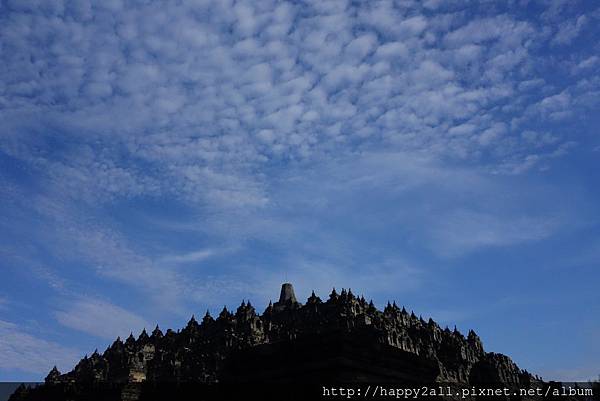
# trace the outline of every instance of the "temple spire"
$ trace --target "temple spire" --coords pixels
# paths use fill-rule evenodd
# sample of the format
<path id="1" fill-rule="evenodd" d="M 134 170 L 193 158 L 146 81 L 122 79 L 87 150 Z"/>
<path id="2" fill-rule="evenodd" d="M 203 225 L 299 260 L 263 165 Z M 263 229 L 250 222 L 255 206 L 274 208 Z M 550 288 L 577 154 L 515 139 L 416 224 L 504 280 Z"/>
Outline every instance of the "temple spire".
<path id="1" fill-rule="evenodd" d="M 282 286 L 280 294 L 279 303 L 283 304 L 288 302 L 295 303 L 297 302 L 292 284 L 290 283 L 283 283 Z"/>
<path id="2" fill-rule="evenodd" d="M 275 310 L 282 310 L 288 307 L 296 308 L 300 305 L 296 298 L 295 294 L 294 289 L 291 283 L 284 283 L 282 285 L 280 294 L 279 301 L 273 305 Z"/>

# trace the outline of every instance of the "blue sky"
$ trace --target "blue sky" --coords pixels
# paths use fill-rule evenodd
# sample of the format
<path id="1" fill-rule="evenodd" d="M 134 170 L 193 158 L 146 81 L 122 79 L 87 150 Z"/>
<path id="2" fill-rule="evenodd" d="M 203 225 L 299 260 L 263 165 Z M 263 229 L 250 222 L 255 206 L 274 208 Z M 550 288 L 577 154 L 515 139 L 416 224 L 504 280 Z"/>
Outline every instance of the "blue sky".
<path id="1" fill-rule="evenodd" d="M 248 297 L 261 311 L 286 279 L 294 283 L 298 297 L 305 299 L 312 289 L 325 298 L 333 286 L 351 288 L 382 305 L 392 299 L 427 318 L 479 332 L 487 350 L 509 354 L 520 366 L 549 379 L 590 379 L 600 374 L 600 270 L 600 136 L 600 9 L 596 2 L 572 1 L 465 2 L 461 1 L 238 1 L 2 0 L 0 10 L 0 380 L 40 380 L 55 363 L 68 371 L 81 356 L 144 327 L 181 328 L 191 315 L 235 306 Z"/>

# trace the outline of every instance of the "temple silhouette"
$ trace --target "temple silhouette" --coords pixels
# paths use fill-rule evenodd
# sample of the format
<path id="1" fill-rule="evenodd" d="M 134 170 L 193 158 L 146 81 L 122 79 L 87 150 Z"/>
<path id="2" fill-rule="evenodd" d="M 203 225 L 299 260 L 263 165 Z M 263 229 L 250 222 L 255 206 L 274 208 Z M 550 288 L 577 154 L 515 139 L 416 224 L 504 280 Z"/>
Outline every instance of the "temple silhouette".
<path id="1" fill-rule="evenodd" d="M 333 290 L 325 302 L 313 292 L 304 304 L 297 301 L 292 284 L 284 283 L 277 303 L 269 304 L 261 315 L 249 301 L 245 301 L 233 312 L 224 307 L 215 319 L 208 311 L 200 323 L 193 317 L 182 330 L 175 331 L 168 329 L 164 334 L 157 326 L 149 335 L 144 328 L 136 340 L 132 334 L 124 342 L 119 338 L 102 353 L 97 351 L 83 358 L 71 371 L 63 374 L 53 367 L 42 385 L 34 388 L 20 387 L 10 400 L 135 400 L 172 399 L 173 392 L 179 392 L 178 399 L 186 399 L 183 395 L 209 393 L 217 388 L 252 388 L 251 383 L 268 383 L 272 385 L 343 383 L 411 383 L 415 384 L 450 383 L 465 386 L 480 384 L 490 384 L 526 387 L 542 379 L 520 368 L 507 356 L 498 353 L 486 352 L 478 335 L 471 329 L 466 336 L 456 329 L 442 328 L 430 318 L 428 321 L 389 302 L 381 312 L 374 304 L 354 295 L 350 289 Z"/>

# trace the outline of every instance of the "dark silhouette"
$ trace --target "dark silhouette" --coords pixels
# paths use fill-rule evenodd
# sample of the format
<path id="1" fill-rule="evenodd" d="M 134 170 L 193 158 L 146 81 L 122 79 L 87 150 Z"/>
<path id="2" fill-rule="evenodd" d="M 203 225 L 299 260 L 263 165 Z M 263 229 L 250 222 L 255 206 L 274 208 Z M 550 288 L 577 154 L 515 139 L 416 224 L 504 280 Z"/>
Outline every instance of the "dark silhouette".
<path id="1" fill-rule="evenodd" d="M 188 399 L 209 398 L 224 391 L 265 392 L 265 386 L 253 386 L 252 383 L 268 383 L 271 390 L 302 383 L 305 391 L 314 391 L 328 383 L 410 383 L 414 384 L 451 383 L 464 386 L 486 384 L 526 387 L 541 380 L 520 368 L 506 355 L 485 352 L 481 340 L 472 329 L 466 337 L 456 329 L 442 328 L 431 319 L 427 321 L 390 302 L 381 312 L 372 303 L 354 295 L 350 289 L 333 290 L 325 303 L 313 292 L 304 305 L 297 301 L 291 284 L 285 283 L 282 287 L 279 301 L 269 305 L 260 316 L 250 302 L 243 301 L 234 313 L 224 307 L 215 320 L 208 311 L 200 323 L 192 316 L 186 327 L 176 332 L 170 329 L 163 333 L 158 326 L 149 334 L 144 329 L 137 339 L 131 334 L 124 342 L 119 338 L 102 354 L 97 351 L 81 360 L 70 373 L 61 374 L 55 367 L 49 372 L 44 384 L 35 388 L 21 387 L 10 400 L 129 400 Z M 299 393 L 285 395 L 289 400 Z"/>

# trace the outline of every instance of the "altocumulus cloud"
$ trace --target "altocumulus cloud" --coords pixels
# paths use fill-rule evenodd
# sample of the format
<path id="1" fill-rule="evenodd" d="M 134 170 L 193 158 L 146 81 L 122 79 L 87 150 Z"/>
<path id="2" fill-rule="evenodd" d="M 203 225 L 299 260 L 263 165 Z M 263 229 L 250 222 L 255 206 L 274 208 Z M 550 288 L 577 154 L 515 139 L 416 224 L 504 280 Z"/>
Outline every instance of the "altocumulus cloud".
<path id="1" fill-rule="evenodd" d="M 53 323 L 106 339 L 138 330 L 149 320 L 179 318 L 197 306 L 251 295 L 266 301 L 284 266 L 301 289 L 321 289 L 343 280 L 381 295 L 418 290 L 429 278 L 428 264 L 459 259 L 477 250 L 494 249 L 549 239 L 564 227 L 584 220 L 585 203 L 576 192 L 562 198 L 561 191 L 535 181 L 535 174 L 552 170 L 561 159 L 599 144 L 586 124 L 600 105 L 600 64 L 590 40 L 598 36 L 600 10 L 590 3 L 571 7 L 570 2 L 531 2 L 526 5 L 431 1 L 209 1 L 53 1 L 7 0 L 0 3 L 0 168 L 2 264 L 21 273 L 20 279 L 53 283 L 43 311 Z M 4 347 L 17 356 L 21 339 L 32 347 L 53 351 L 40 358 L 53 359 L 64 347 L 37 339 L 11 321 L 1 326 Z M 2 290 L 1 312 L 12 313 L 16 294 Z M 4 368 L 21 367 L 14 357 Z"/>
<path id="2" fill-rule="evenodd" d="M 516 12 L 472 9 L 450 6 L 437 10 L 409 2 L 399 5 L 386 1 L 353 4 L 347 1 L 305 2 L 186 1 L 182 2 L 55 2 L 51 5 L 26 1 L 5 1 L 1 27 L 3 36 L 1 112 L 4 123 L 2 145 L 4 153 L 42 168 L 50 181 L 80 198 L 105 199 L 128 196 L 174 194 L 194 202 L 236 206 L 262 206 L 269 200 L 264 178 L 251 172 L 285 160 L 308 160 L 375 147 L 430 152 L 441 156 L 482 161 L 501 172 L 518 172 L 534 166 L 570 139 L 559 133 L 559 141 L 538 149 L 521 140 L 520 133 L 539 116 L 555 120 L 594 105 L 574 102 L 577 97 L 588 95 L 597 102 L 597 82 L 583 88 L 568 80 L 561 87 L 542 81 L 540 88 L 520 85 L 539 77 L 544 46 L 554 42 L 568 44 L 585 31 L 589 17 L 574 16 L 550 34 L 541 21 L 528 19 Z M 34 148 L 58 143 L 51 154 L 32 153 Z"/>
<path id="3" fill-rule="evenodd" d="M 518 9 L 430 2 L 295 2 L 195 1 L 171 2 L 5 1 L 1 17 L 2 53 L 0 99 L 2 121 L 0 147 L 4 155 L 25 166 L 37 176 L 34 206 L 39 214 L 72 227 L 63 235 L 67 242 L 76 240 L 78 252 L 89 259 L 100 273 L 130 282 L 179 286 L 175 273 L 156 267 L 153 259 L 135 253 L 115 230 L 89 223 L 80 209 L 131 199 L 168 197 L 220 216 L 236 216 L 236 231 L 245 230 L 239 220 L 281 204 L 276 197 L 279 171 L 364 153 L 426 154 L 439 162 L 464 162 L 484 173 L 519 174 L 537 167 L 544 169 L 584 140 L 561 128 L 577 115 L 598 106 L 599 81 L 570 73 L 584 68 L 592 76 L 599 66 L 587 49 L 573 48 L 571 60 L 550 66 L 543 59 L 550 48 L 575 44 L 598 17 L 598 10 L 578 10 L 559 5 L 536 4 L 539 15 Z M 550 82 L 545 73 L 549 67 L 565 73 L 564 79 Z M 29 195 L 19 189 L 7 193 L 15 199 Z M 492 235 L 480 244 L 496 243 L 498 236 Z M 15 185 L 4 177 L 5 189 Z"/>

